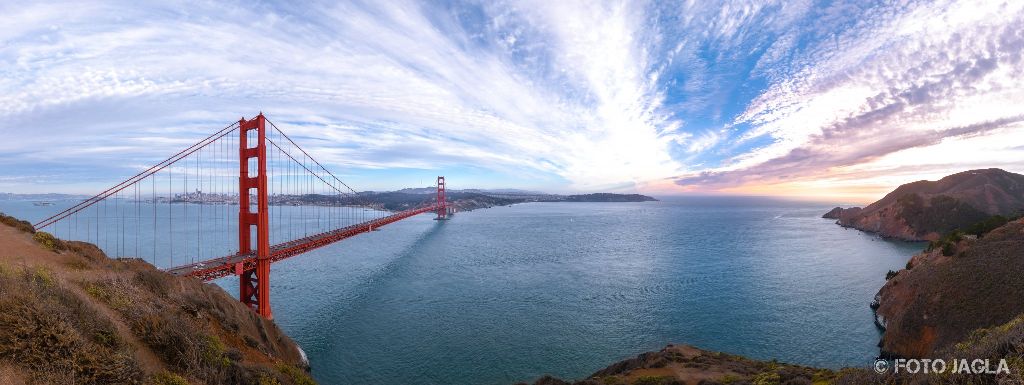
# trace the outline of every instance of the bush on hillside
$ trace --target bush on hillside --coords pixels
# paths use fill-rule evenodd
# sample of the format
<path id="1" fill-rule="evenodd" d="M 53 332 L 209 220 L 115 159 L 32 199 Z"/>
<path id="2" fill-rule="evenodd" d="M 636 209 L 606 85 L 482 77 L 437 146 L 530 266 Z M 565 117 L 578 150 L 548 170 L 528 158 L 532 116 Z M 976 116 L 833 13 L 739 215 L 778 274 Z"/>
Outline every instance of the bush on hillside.
<path id="1" fill-rule="evenodd" d="M 889 270 L 886 274 L 885 278 L 887 281 L 893 278 L 898 275 L 898 273 L 897 271 Z"/>
<path id="2" fill-rule="evenodd" d="M 926 250 L 927 251 L 932 251 L 937 249 L 941 249 L 944 256 L 953 256 L 956 252 L 956 247 L 958 243 L 964 239 L 965 234 L 959 230 L 955 230 L 944 235 L 938 240 L 930 242 Z"/>
<path id="3" fill-rule="evenodd" d="M 119 339 L 112 323 L 68 290 L 45 269 L 23 269 L 20 273 L 0 274 L 0 360 L 32 372 L 32 383 L 119 384 L 141 384 L 142 373 L 127 346 Z"/>
<path id="4" fill-rule="evenodd" d="M 989 218 L 988 214 L 966 203 L 951 197 L 943 195 L 932 196 L 926 203 L 922 196 L 915 194 L 907 194 L 897 199 L 900 209 L 899 216 L 919 235 L 924 235 L 931 232 L 942 234 L 966 227 Z"/>
<path id="5" fill-rule="evenodd" d="M 0 214 L 0 223 L 2 223 L 15 228 L 23 232 L 30 233 L 35 233 L 35 230 L 31 223 L 27 221 L 17 219 L 17 218 L 1 213 Z"/>
<path id="6" fill-rule="evenodd" d="M 980 221 L 964 229 L 965 233 L 974 235 L 981 237 L 995 229 L 1002 226 L 1011 221 L 1018 219 L 1020 217 L 1010 217 L 1010 218 L 999 215 L 994 215 L 982 221 Z"/>
<path id="7" fill-rule="evenodd" d="M 33 237 L 34 240 L 48 250 L 56 252 L 68 249 L 65 243 L 51 234 L 46 232 L 36 232 Z"/>

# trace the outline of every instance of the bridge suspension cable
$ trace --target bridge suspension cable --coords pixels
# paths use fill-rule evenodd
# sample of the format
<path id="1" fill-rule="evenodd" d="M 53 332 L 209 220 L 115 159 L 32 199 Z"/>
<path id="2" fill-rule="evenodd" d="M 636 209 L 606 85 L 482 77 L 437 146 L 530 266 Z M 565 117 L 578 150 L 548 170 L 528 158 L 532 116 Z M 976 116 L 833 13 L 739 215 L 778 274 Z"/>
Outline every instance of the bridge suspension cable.
<path id="1" fill-rule="evenodd" d="M 194 276 L 207 280 L 236 275 L 241 277 L 239 298 L 264 317 L 272 318 L 269 306 L 269 264 L 423 213 L 436 211 L 442 220 L 447 209 L 441 176 L 437 199 L 402 211 L 390 212 L 370 194 L 358 192 L 326 167 L 274 124 L 261 115 L 231 124 L 150 167 L 93 196 L 72 204 L 35 224 L 36 229 L 50 231 L 62 239 L 87 241 L 96 244 L 110 256 L 140 258 L 173 274 Z"/>

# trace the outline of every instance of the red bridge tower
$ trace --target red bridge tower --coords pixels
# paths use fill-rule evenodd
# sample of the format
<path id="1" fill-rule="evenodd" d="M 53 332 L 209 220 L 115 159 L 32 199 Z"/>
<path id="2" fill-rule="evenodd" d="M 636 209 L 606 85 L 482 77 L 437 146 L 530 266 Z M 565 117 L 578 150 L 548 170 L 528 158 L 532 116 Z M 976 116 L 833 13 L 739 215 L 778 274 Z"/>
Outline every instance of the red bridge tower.
<path id="1" fill-rule="evenodd" d="M 445 180 L 445 176 L 437 176 L 437 196 L 436 207 L 437 207 L 435 220 L 444 220 L 448 219 L 449 210 L 446 199 Z"/>
<path id="2" fill-rule="evenodd" d="M 255 227 L 256 240 L 255 249 L 256 253 L 255 266 L 238 263 L 235 268 L 240 278 L 239 294 L 241 301 L 261 316 L 272 320 L 269 295 L 270 253 L 267 181 L 266 146 L 266 128 L 264 115 L 262 113 L 248 121 L 243 118 L 239 122 L 240 141 L 239 216 L 239 254 L 250 254 L 253 250 L 252 237 L 253 227 Z M 250 199 L 253 192 L 256 198 L 256 212 L 252 212 Z M 250 131 L 255 131 L 256 144 L 252 145 L 248 142 Z M 250 170 L 252 158 L 255 158 L 255 170 Z M 251 171 L 256 173 L 251 177 Z"/>

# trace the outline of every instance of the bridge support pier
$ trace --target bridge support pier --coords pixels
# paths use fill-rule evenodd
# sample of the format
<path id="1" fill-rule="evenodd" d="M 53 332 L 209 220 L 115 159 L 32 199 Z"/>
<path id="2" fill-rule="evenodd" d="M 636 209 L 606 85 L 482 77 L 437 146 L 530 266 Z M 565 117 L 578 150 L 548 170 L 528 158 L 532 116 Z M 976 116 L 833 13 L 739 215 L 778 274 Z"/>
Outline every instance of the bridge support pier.
<path id="1" fill-rule="evenodd" d="M 256 235 L 256 266 L 239 266 L 236 270 L 240 278 L 239 293 L 240 301 L 264 318 L 272 319 L 269 296 L 270 258 L 269 223 L 269 203 L 267 189 L 266 140 L 266 127 L 264 115 L 260 113 L 257 117 L 249 120 L 241 119 L 239 123 L 240 141 L 239 208 L 239 254 L 249 254 L 253 252 L 252 235 L 254 228 Z M 256 143 L 251 145 L 248 139 L 251 130 L 256 132 Z M 251 193 L 256 197 L 256 212 L 252 211 Z M 256 170 L 250 170 L 250 161 L 255 158 Z"/>

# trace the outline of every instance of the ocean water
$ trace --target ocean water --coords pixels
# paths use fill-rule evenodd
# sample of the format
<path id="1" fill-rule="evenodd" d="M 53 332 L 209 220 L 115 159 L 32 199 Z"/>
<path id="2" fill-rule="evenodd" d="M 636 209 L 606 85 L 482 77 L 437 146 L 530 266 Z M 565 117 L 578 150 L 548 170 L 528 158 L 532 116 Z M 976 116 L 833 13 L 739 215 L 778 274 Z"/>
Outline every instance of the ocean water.
<path id="1" fill-rule="evenodd" d="M 315 378 L 325 384 L 508 384 L 550 374 L 565 378 L 581 378 L 616 361 L 672 343 L 685 344 L 757 358 L 833 368 L 870 365 L 877 352 L 878 335 L 868 305 L 888 270 L 901 268 L 922 244 L 891 241 L 836 225 L 819 216 L 836 204 L 761 199 L 688 197 L 641 203 L 533 203 L 459 213 L 451 221 L 434 221 L 426 214 L 272 265 L 271 299 L 276 321 L 308 354 Z M 56 209 L 0 200 L 0 210 L 35 220 Z M 216 282 L 234 294 L 238 282 L 228 277 Z"/>

